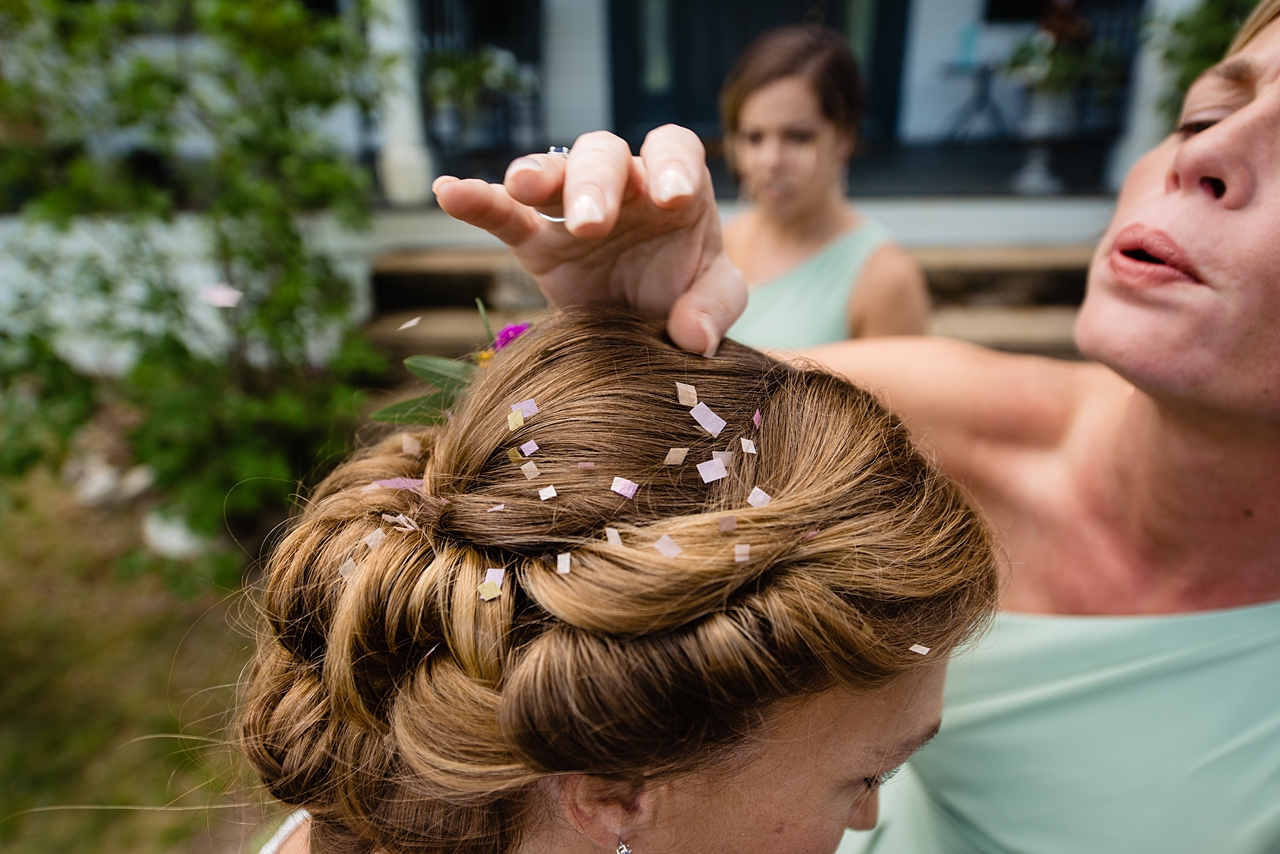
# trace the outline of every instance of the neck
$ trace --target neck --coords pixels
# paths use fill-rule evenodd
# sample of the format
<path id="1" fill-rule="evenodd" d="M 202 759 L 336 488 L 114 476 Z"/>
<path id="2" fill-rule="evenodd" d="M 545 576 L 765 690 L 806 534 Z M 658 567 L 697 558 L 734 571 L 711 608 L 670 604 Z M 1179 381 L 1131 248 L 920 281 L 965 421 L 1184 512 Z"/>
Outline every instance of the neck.
<path id="1" fill-rule="evenodd" d="M 1110 521 L 1137 550 L 1133 564 L 1146 570 L 1152 583 L 1169 595 L 1200 603 L 1200 607 L 1223 607 L 1280 598 L 1280 433 L 1280 424 L 1267 420 L 1165 406 L 1140 391 L 1134 391 L 1123 411 L 1109 461 L 1101 458 L 1102 487 L 1109 495 L 1102 506 L 1110 508 Z"/>
<path id="2" fill-rule="evenodd" d="M 833 187 L 828 192 L 808 206 L 783 213 L 760 206 L 756 207 L 757 214 L 766 227 L 783 241 L 802 243 L 816 240 L 823 242 L 848 229 L 855 223 L 857 218 L 852 207 L 837 188 Z"/>

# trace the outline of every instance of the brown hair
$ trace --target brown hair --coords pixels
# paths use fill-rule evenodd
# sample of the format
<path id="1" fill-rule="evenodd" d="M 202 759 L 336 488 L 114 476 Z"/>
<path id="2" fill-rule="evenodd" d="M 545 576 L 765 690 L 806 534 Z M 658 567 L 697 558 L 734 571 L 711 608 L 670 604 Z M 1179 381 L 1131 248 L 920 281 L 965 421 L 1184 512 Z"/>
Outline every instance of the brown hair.
<path id="1" fill-rule="evenodd" d="M 1280 16 L 1280 0 L 1262 0 L 1252 11 L 1242 24 L 1227 50 L 1226 55 L 1230 56 L 1241 49 L 1263 29 Z"/>
<path id="2" fill-rule="evenodd" d="M 781 364 L 728 340 L 712 360 L 680 351 L 663 338 L 661 321 L 564 311 L 502 350 L 467 391 L 448 426 L 389 438 L 343 464 L 324 481 L 270 559 L 262 605 L 266 625 L 242 691 L 241 746 L 274 797 L 311 811 L 313 850 L 504 854 L 519 844 L 537 780 L 573 771 L 635 781 L 701 769 L 759 733 L 764 712 L 837 685 L 859 692 L 882 686 L 963 643 L 992 614 L 999 583 L 987 531 L 954 484 L 915 450 L 902 424 L 862 390 L 824 372 Z M 727 425 L 717 438 L 702 430 L 677 398 L 676 382 L 687 383 Z M 694 465 L 729 450 L 728 477 L 705 484 Z M 484 602 L 477 591 L 489 567 L 507 569 L 500 597 Z M 528 480 L 507 452 L 532 439 L 537 476 Z M 533 398 L 538 410 L 513 432 L 507 423 L 512 404 Z M 423 489 L 366 488 L 373 480 L 424 477 Z M 610 490 L 614 476 L 640 484 L 632 499 Z M 672 559 L 654 547 L 665 536 L 684 550 Z M 663 465 L 672 446 L 690 449 L 681 465 Z M 570 574 L 557 574 L 555 554 L 571 553 Z M 772 497 L 762 506 L 747 502 L 756 487 Z M 620 546 L 605 540 L 606 525 L 621 533 Z M 750 545 L 748 561 L 737 560 L 735 545 Z M 550 484 L 558 494 L 542 501 L 538 490 Z"/>
<path id="3" fill-rule="evenodd" d="M 865 95 L 858 64 L 843 36 L 832 30 L 810 25 L 777 28 L 766 32 L 753 41 L 739 57 L 729 72 L 720 94 L 720 111 L 722 128 L 729 137 L 737 132 L 743 104 L 753 92 L 776 81 L 794 76 L 801 76 L 809 83 L 819 100 L 822 114 L 840 130 L 855 136 L 859 133 L 865 107 Z"/>

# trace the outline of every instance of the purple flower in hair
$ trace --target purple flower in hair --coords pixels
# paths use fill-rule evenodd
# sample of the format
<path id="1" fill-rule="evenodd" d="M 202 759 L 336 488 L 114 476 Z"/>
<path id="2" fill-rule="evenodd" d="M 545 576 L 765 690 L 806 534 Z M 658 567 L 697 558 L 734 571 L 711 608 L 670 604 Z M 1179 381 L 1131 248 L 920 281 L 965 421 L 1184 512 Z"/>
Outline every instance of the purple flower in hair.
<path id="1" fill-rule="evenodd" d="M 531 324 L 527 323 L 510 324 L 506 325 L 498 332 L 493 345 L 495 351 L 500 350 L 518 337 L 530 328 Z"/>

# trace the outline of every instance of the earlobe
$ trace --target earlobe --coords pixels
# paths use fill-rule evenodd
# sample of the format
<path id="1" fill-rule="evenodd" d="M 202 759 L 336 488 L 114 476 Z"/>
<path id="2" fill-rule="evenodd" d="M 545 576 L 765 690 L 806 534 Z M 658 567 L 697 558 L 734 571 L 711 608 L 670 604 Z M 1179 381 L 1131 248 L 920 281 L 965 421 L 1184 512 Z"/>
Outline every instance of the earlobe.
<path id="1" fill-rule="evenodd" d="M 564 817 L 575 830 L 602 848 L 610 851 L 617 850 L 621 840 L 634 838 L 636 834 L 651 823 L 653 808 L 653 793 L 624 781 L 614 781 L 582 774 L 561 777 L 559 802 Z"/>

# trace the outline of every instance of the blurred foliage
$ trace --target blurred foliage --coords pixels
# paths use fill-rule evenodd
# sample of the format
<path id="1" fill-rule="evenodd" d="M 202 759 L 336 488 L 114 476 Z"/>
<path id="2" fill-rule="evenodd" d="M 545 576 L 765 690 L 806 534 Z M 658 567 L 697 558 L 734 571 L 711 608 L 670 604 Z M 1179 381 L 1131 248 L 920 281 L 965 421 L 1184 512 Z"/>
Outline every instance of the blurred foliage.
<path id="1" fill-rule="evenodd" d="M 1161 108 L 1171 127 L 1177 123 L 1183 98 L 1191 85 L 1204 71 L 1221 60 L 1239 28 L 1256 4 L 1258 0 L 1205 0 L 1199 6 L 1169 21 L 1157 30 L 1163 41 L 1163 59 L 1167 66 L 1174 71 L 1173 88 L 1161 99 Z"/>
<path id="2" fill-rule="evenodd" d="M 0 413 L 5 439 L 0 476 L 15 476 L 40 461 L 58 462 L 75 430 L 103 398 L 136 409 L 137 424 L 128 437 L 136 461 L 153 468 L 163 510 L 201 534 L 241 533 L 283 517 L 298 481 L 333 460 L 354 427 L 356 389 L 386 370 L 382 360 L 351 327 L 352 285 L 314 245 L 305 222 L 315 214 L 329 214 L 344 228 L 366 225 L 371 188 L 368 173 L 338 148 L 322 123 L 337 106 L 371 110 L 385 78 L 387 62 L 371 53 L 361 31 L 370 9 L 361 1 L 339 16 L 317 15 L 297 0 L 0 0 L 0 207 L 21 208 L 34 226 L 65 230 L 55 252 L 9 247 L 25 261 L 29 282 L 4 295 L 23 309 L 0 317 Z M 236 305 L 215 308 L 199 303 L 159 236 L 184 208 L 200 212 L 209 257 L 222 284 L 241 295 Z M 60 336 L 66 334 L 68 305 L 77 330 L 126 349 L 134 366 L 121 377 L 86 377 L 58 356 Z M 106 228 L 113 240 L 110 252 L 72 240 L 77 230 Z"/>

